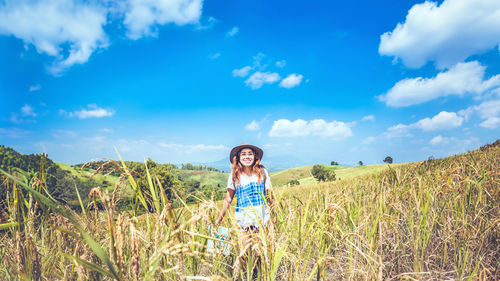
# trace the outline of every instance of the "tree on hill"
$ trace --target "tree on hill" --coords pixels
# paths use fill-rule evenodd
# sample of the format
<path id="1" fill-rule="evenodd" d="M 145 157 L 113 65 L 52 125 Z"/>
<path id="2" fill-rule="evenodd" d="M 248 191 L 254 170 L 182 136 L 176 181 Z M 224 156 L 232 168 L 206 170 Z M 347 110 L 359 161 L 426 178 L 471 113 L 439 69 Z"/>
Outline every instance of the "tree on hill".
<path id="1" fill-rule="evenodd" d="M 335 161 L 331 161 L 331 165 L 334 166 L 339 165 L 339 163 Z"/>
<path id="2" fill-rule="evenodd" d="M 364 165 L 363 161 L 359 161 L 358 164 L 359 166 L 363 166 Z"/>
<path id="3" fill-rule="evenodd" d="M 333 170 L 329 170 L 327 169 L 322 165 L 314 165 L 311 171 L 311 173 L 316 180 L 321 181 L 325 181 L 323 182 L 330 181 L 334 181 L 335 179 L 335 173 Z"/>
<path id="4" fill-rule="evenodd" d="M 382 161 L 389 164 L 392 164 L 393 162 L 393 158 L 390 156 L 388 156 Z"/>

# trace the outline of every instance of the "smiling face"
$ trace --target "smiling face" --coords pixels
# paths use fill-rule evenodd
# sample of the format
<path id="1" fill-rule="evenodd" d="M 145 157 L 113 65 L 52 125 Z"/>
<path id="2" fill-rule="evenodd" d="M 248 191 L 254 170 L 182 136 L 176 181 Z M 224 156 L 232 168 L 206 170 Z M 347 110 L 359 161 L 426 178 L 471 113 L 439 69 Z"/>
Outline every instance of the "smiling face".
<path id="1" fill-rule="evenodd" d="M 239 160 L 241 164 L 245 167 L 250 167 L 254 163 L 255 157 L 253 150 L 249 148 L 243 148 L 239 153 Z"/>

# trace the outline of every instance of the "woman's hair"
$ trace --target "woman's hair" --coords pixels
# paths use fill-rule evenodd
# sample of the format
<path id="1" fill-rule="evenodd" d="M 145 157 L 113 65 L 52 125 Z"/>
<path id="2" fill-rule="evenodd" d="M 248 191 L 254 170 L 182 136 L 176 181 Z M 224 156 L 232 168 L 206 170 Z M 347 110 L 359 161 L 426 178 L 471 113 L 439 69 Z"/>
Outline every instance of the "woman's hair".
<path id="1" fill-rule="evenodd" d="M 240 174 L 241 174 L 243 170 L 243 166 L 240 162 L 240 156 L 241 150 L 233 157 L 232 162 L 232 179 L 233 185 L 236 189 L 237 184 L 239 184 L 240 178 Z M 260 164 L 261 159 L 260 159 L 252 148 L 248 148 L 251 149 L 254 154 L 254 161 L 252 165 L 252 173 L 257 175 L 258 179 L 258 183 L 259 185 L 261 181 L 264 177 L 262 169 L 266 167 Z"/>

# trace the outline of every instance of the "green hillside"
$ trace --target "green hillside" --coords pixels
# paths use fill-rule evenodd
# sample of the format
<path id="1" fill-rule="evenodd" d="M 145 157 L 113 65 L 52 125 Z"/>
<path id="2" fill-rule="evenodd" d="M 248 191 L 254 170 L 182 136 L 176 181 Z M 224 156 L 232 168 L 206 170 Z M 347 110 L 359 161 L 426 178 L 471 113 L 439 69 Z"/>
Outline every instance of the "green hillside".
<path id="1" fill-rule="evenodd" d="M 355 177 L 367 175 L 380 172 L 386 170 L 390 167 L 395 167 L 403 165 L 405 163 L 400 163 L 396 164 L 379 164 L 363 166 L 352 167 L 342 166 L 332 166 L 324 165 L 327 169 L 336 171 L 335 172 L 337 180 L 350 179 Z M 270 174 L 272 182 L 274 186 L 281 186 L 286 185 L 289 181 L 294 180 L 298 180 L 302 184 L 306 184 L 315 183 L 315 181 L 311 174 L 312 165 L 307 166 L 299 167 L 276 172 Z"/>

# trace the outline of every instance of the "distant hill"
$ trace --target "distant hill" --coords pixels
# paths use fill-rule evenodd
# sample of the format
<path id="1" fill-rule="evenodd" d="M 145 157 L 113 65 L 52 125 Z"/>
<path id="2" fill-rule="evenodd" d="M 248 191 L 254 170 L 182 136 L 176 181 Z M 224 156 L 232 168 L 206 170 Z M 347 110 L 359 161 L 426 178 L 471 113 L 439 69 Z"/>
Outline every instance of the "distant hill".
<path id="1" fill-rule="evenodd" d="M 315 181 L 311 174 L 311 170 L 314 165 L 305 166 L 293 168 L 271 173 L 271 180 L 274 186 L 281 186 L 286 184 L 292 180 L 298 180 L 302 184 L 315 183 Z M 362 166 L 351 167 L 345 166 L 338 166 L 322 165 L 328 169 L 334 170 L 336 175 L 337 180 L 342 179 L 348 179 L 360 176 L 371 174 L 376 172 L 380 172 L 388 168 L 403 165 L 399 163 L 397 164 L 381 164 Z"/>
<path id="2" fill-rule="evenodd" d="M 270 172 L 275 172 L 284 170 L 304 165 L 304 161 L 301 160 L 293 156 L 284 155 L 280 156 L 264 156 L 262 163 Z M 210 166 L 222 171 L 229 173 L 231 169 L 231 165 L 228 158 L 225 158 L 214 162 L 202 163 L 199 164 L 203 165 Z"/>

